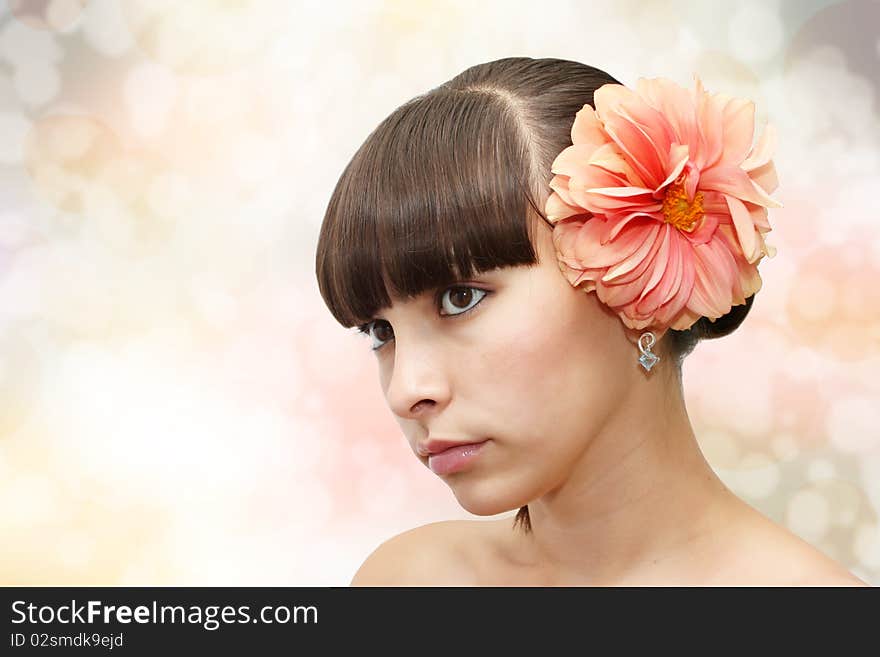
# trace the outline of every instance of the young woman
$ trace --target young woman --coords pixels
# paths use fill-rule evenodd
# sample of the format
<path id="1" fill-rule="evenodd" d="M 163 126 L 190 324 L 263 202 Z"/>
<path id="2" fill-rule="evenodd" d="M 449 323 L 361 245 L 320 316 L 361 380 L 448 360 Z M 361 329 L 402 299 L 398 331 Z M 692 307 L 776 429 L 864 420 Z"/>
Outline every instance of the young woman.
<path id="1" fill-rule="evenodd" d="M 686 91 L 665 80 L 644 81 L 632 92 L 603 71 L 577 62 L 553 59 L 508 58 L 478 65 L 394 110 L 369 136 L 343 172 L 329 203 L 318 243 L 316 268 L 321 294 L 337 321 L 365 332 L 377 358 L 381 388 L 416 457 L 447 483 L 463 509 L 487 517 L 520 508 L 514 519 L 437 522 L 402 533 L 379 545 L 356 573 L 352 585 L 864 585 L 846 569 L 736 497 L 715 474 L 701 452 L 684 404 L 680 364 L 700 339 L 726 336 L 743 321 L 761 284 L 755 264 L 773 249 L 763 241 L 775 178 L 770 132 L 752 149 L 753 105 L 738 99 Z"/>

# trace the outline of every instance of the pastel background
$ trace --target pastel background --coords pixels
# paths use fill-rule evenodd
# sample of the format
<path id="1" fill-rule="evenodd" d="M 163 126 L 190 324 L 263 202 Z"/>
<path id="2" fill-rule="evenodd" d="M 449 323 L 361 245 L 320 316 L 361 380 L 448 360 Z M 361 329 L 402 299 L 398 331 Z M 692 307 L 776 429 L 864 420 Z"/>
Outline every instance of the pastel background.
<path id="1" fill-rule="evenodd" d="M 880 202 L 880 100 L 880 3 L 809 0 L 570 2 L 290 1 L 22 0 L 3 3 L 0 20 L 0 584 L 241 585 L 346 585 L 369 551 L 394 533 L 440 519 L 468 518 L 444 483 L 416 461 L 385 403 L 367 340 L 335 324 L 317 292 L 313 251 L 331 187 L 358 146 L 379 121 L 401 103 L 476 63 L 513 55 L 569 57 L 604 69 L 628 85 L 641 76 L 666 76 L 690 87 L 695 71 L 708 89 L 755 100 L 758 127 L 771 120 L 778 128 L 779 209 L 769 215 L 778 256 L 761 264 L 763 287 L 745 324 L 729 338 L 700 345 L 684 364 L 686 401 L 703 449 L 724 480 L 745 499 L 875 585 L 880 583 Z"/>

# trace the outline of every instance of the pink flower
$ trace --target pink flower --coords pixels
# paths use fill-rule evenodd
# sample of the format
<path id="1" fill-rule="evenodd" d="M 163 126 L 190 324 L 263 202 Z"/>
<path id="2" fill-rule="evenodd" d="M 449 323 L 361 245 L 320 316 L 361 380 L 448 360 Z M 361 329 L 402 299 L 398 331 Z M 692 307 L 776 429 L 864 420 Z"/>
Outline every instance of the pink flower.
<path id="1" fill-rule="evenodd" d="M 753 148 L 754 104 L 747 100 L 705 92 L 697 75 L 693 93 L 665 78 L 639 79 L 634 90 L 618 84 L 605 84 L 594 93 L 595 110 L 587 103 L 576 115 L 571 132 L 572 144 L 555 157 L 545 215 L 555 226 L 553 236 L 561 269 L 571 284 L 596 293 L 601 301 L 614 309 L 628 327 L 688 329 L 702 316 L 715 320 L 762 288 L 756 265 L 764 255 L 774 257 L 776 249 L 765 243 L 764 233 L 771 231 L 766 208 L 783 206 L 769 195 L 779 184 L 771 157 L 775 148 L 775 132 L 769 124 Z"/>

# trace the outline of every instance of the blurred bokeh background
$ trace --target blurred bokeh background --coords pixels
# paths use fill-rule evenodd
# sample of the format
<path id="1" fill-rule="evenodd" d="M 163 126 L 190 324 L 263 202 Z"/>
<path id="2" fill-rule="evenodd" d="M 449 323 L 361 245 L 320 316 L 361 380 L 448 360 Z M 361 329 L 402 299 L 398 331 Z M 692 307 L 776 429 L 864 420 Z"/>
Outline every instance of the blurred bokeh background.
<path id="1" fill-rule="evenodd" d="M 690 87 L 697 72 L 708 90 L 749 97 L 756 102 L 758 129 L 768 120 L 778 128 L 779 209 L 769 214 L 778 255 L 760 266 L 764 284 L 746 323 L 730 338 L 700 345 L 684 365 L 687 403 L 703 449 L 724 480 L 745 499 L 873 584 L 880 584 L 880 201 L 880 75 L 880 3 L 867 1 L 765 0 L 746 2 L 674 1 L 441 2 L 424 0 L 314 1 L 3 0 L 0 23 L 0 584 L 239 585 L 346 585 L 369 551 L 396 532 L 441 519 L 468 518 L 444 483 L 414 458 L 381 394 L 369 343 L 333 322 L 316 289 L 313 254 L 327 199 L 345 164 L 372 128 L 396 106 L 478 62 L 514 55 L 565 57 L 603 68 L 628 85 L 641 76 L 666 76 Z"/>

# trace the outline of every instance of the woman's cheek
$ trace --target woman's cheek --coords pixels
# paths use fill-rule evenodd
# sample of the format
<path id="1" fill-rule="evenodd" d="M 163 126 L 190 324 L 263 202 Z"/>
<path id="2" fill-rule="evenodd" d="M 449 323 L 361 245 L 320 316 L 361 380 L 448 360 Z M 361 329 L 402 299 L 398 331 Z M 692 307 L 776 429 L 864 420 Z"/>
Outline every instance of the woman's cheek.
<path id="1" fill-rule="evenodd" d="M 550 323 L 510 322 L 493 333 L 494 339 L 486 341 L 485 347 L 480 353 L 480 371 L 478 378 L 484 382 L 484 390 L 489 391 L 492 406 L 507 419 L 505 423 L 515 431 L 520 427 L 533 427 L 543 419 L 553 419 L 564 403 L 565 397 L 574 394 L 570 388 L 572 367 L 567 347 L 559 342 Z"/>

